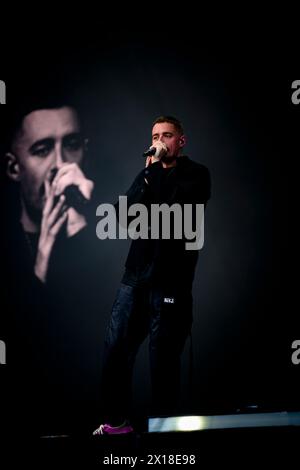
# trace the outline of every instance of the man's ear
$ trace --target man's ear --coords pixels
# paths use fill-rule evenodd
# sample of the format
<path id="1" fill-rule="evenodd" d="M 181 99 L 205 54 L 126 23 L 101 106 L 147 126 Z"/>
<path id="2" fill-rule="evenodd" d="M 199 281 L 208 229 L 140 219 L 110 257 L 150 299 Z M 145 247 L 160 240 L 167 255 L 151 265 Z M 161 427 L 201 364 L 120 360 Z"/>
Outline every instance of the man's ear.
<path id="1" fill-rule="evenodd" d="M 179 144 L 180 142 L 180 147 L 184 147 L 186 144 L 186 137 L 187 136 L 183 135 L 180 137 Z"/>
<path id="2" fill-rule="evenodd" d="M 9 152 L 5 154 L 6 168 L 6 172 L 8 177 L 14 181 L 19 181 L 20 179 L 20 167 L 16 157 L 13 153 Z"/>

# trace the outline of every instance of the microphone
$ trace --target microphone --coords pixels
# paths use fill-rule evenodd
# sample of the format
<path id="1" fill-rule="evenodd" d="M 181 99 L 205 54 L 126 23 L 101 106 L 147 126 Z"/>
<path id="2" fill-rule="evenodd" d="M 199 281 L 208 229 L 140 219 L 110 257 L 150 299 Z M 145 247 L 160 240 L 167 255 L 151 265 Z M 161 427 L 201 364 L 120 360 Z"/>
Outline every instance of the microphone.
<path id="1" fill-rule="evenodd" d="M 65 196 L 66 200 L 66 204 L 76 209 L 76 208 L 80 209 L 81 208 L 89 202 L 82 194 L 76 185 L 73 184 L 67 187 L 66 187 L 63 193 Z M 51 170 L 51 174 L 49 179 L 50 183 L 51 185 L 53 181 L 55 176 L 59 169 L 55 168 Z M 58 195 L 57 200 L 59 197 Z"/>
<path id="2" fill-rule="evenodd" d="M 157 150 L 155 147 L 150 147 L 147 151 L 143 153 L 143 156 L 144 158 L 155 155 L 155 154 Z"/>
<path id="3" fill-rule="evenodd" d="M 86 205 L 89 201 L 84 197 L 76 185 L 71 185 L 67 187 L 66 187 L 63 193 L 65 196 L 67 205 L 76 209 L 77 208 L 79 209 Z"/>
<path id="4" fill-rule="evenodd" d="M 143 153 L 143 157 L 155 156 L 156 158 L 160 158 L 165 155 L 168 151 L 168 149 L 166 145 L 162 142 L 161 141 L 157 141 L 156 143 L 155 141 L 155 145 L 151 146 L 147 151 Z"/>

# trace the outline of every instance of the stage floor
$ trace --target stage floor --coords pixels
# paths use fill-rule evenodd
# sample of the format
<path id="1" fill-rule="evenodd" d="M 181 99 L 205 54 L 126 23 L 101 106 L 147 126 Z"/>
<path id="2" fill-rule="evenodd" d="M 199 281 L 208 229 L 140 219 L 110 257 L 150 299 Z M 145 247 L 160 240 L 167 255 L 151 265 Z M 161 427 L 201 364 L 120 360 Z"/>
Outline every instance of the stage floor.
<path id="1" fill-rule="evenodd" d="M 1 452 L 2 461 L 6 461 L 8 466 L 1 465 L 1 468 L 35 468 L 68 469 L 72 468 L 95 469 L 104 466 L 120 465 L 124 468 L 141 468 L 155 465 L 155 468 L 165 465 L 171 466 L 178 465 L 198 467 L 205 469 L 228 465 L 240 469 L 247 468 L 249 464 L 259 466 L 263 464 L 272 469 L 275 464 L 281 468 L 288 468 L 289 464 L 296 464 L 296 455 L 300 440 L 300 426 L 274 426 L 216 429 L 185 432 L 153 432 L 133 433 L 128 435 L 100 436 L 83 437 L 79 436 L 51 436 L 33 439 L 23 433 L 20 425 L 20 432 L 13 438 L 2 440 Z"/>

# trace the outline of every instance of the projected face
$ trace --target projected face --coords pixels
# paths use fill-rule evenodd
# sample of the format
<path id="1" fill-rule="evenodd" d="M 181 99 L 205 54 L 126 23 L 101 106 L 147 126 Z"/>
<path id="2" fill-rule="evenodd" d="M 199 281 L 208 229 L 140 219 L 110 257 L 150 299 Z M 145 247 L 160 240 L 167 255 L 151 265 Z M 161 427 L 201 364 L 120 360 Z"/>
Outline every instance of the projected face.
<path id="1" fill-rule="evenodd" d="M 81 166 L 84 155 L 84 140 L 80 132 L 80 126 L 78 117 L 76 111 L 68 106 L 56 109 L 48 109 L 33 111 L 25 117 L 12 145 L 12 152 L 8 157 L 8 174 L 10 178 L 20 183 L 21 198 L 29 212 L 33 213 L 41 213 L 45 202 L 45 190 L 44 185 L 45 181 L 52 169 L 59 169 L 63 163 L 76 163 Z"/>

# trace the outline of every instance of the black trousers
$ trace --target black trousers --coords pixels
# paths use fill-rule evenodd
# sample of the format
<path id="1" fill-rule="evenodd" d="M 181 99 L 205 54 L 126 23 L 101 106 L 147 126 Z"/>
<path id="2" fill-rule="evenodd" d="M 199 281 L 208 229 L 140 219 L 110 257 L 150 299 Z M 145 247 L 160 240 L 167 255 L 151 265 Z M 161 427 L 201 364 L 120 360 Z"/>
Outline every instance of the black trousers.
<path id="1" fill-rule="evenodd" d="M 176 414 L 180 389 L 180 359 L 186 339 L 190 332 L 192 323 L 192 295 L 190 290 L 178 289 L 164 289 L 157 287 L 137 287 L 121 284 L 114 303 L 106 332 L 105 341 L 104 361 L 102 381 L 104 418 L 107 422 L 116 423 L 130 417 L 132 412 L 131 403 L 131 395 L 132 375 L 134 363 L 139 347 L 149 333 L 149 347 L 152 393 L 152 402 L 151 415 L 171 415 Z"/>

